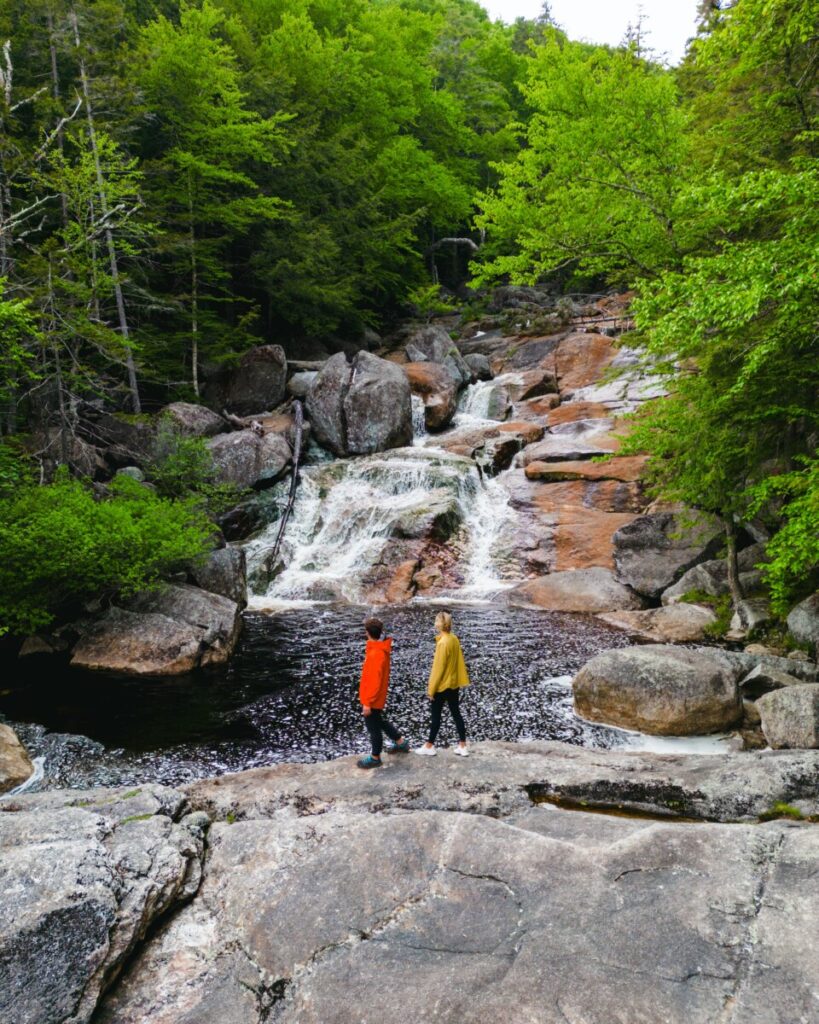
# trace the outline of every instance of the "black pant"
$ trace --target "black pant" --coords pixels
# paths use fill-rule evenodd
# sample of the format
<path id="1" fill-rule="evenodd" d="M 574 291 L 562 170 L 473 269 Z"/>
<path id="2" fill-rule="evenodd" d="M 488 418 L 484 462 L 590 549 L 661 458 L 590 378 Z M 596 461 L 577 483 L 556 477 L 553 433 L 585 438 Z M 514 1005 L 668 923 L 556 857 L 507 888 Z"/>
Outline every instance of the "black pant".
<path id="1" fill-rule="evenodd" d="M 459 708 L 460 688 L 451 688 L 436 693 L 432 700 L 430 729 L 428 739 L 431 744 L 435 742 L 440 728 L 443 706 L 447 703 L 455 725 L 460 742 L 466 741 L 466 733 L 465 724 Z"/>
<path id="2" fill-rule="evenodd" d="M 383 747 L 383 733 L 396 742 L 401 736 L 400 732 L 387 720 L 381 709 L 371 709 L 370 715 L 363 717 L 370 736 L 372 747 L 372 756 L 378 758 L 381 754 Z"/>

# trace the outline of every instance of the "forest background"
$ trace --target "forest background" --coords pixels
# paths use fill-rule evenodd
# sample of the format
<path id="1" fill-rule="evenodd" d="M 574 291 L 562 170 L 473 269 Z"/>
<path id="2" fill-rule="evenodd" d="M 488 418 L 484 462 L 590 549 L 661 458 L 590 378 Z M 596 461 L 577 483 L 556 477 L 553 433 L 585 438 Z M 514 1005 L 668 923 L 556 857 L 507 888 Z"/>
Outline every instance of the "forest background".
<path id="1" fill-rule="evenodd" d="M 649 479 L 658 494 L 720 515 L 730 551 L 737 530 L 756 517 L 770 532 L 768 582 L 779 613 L 819 583 L 819 423 L 817 109 L 819 67 L 818 0 L 703 0 L 698 31 L 679 67 L 664 67 L 645 48 L 640 26 L 631 27 L 618 48 L 567 40 L 545 6 L 540 18 L 504 26 L 467 0 L 1 0 L 0 7 L 0 494 L 0 619 L 7 629 L 29 631 L 54 617 L 54 589 L 65 595 L 136 589 L 207 546 L 215 495 L 200 451 L 177 445 L 160 466 L 154 491 L 120 480 L 102 494 L 85 486 L 69 445 L 84 403 L 98 402 L 135 417 L 175 399 L 198 400 L 204 372 L 262 342 L 282 342 L 291 358 L 310 357 L 318 340 L 385 329 L 444 288 L 476 311 L 494 283 L 545 283 L 557 291 L 634 288 L 636 331 L 630 338 L 672 381 L 672 397 L 650 405 L 635 422 L 630 447 L 650 452 Z"/>

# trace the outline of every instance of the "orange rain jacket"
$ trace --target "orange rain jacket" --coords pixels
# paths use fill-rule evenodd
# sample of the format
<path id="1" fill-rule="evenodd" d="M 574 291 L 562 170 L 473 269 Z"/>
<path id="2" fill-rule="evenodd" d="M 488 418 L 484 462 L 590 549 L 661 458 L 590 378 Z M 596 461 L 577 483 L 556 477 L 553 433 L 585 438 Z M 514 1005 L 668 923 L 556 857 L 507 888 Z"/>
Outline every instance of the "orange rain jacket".
<path id="1" fill-rule="evenodd" d="M 366 643 L 366 652 L 360 680 L 360 701 L 362 705 L 377 709 L 383 709 L 386 702 L 390 671 L 390 658 L 392 642 L 392 637 L 381 640 L 368 639 Z"/>

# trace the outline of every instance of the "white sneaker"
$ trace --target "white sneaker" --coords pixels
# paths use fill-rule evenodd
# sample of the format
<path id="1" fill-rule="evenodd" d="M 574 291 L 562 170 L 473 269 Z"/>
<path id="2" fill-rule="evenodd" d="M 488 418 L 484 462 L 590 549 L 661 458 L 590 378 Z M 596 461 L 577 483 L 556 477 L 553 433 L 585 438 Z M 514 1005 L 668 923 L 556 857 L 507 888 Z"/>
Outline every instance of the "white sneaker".
<path id="1" fill-rule="evenodd" d="M 434 756 L 438 753 L 435 747 L 422 746 L 418 748 L 414 748 L 414 753 L 423 756 Z"/>
<path id="2" fill-rule="evenodd" d="M 454 747 L 453 752 L 457 755 L 462 757 L 466 757 L 470 756 L 470 752 L 467 747 L 458 745 Z"/>

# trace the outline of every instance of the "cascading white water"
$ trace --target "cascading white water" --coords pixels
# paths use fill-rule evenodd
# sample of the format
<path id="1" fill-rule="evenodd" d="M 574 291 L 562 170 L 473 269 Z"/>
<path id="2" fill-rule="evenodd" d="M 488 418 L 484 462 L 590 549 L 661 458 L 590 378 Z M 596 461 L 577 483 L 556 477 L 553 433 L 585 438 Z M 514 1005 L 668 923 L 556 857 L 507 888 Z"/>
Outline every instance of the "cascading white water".
<path id="1" fill-rule="evenodd" d="M 413 438 L 413 444 L 421 444 L 427 433 L 426 426 L 425 405 L 424 400 L 419 396 L 414 394 L 411 396 L 412 414 Z"/>
<path id="2" fill-rule="evenodd" d="M 439 528 L 453 537 L 453 548 L 458 554 L 464 597 L 483 597 L 504 588 L 493 566 L 493 552 L 497 541 L 513 516 L 505 491 L 497 479 L 482 481 L 473 461 L 433 448 L 408 448 L 366 457 L 305 467 L 281 552 L 284 568 L 265 566 L 279 526 L 275 524 L 246 546 L 249 575 L 255 591 L 250 607 L 262 608 L 306 600 L 362 600 L 367 573 L 388 554 L 391 540 L 423 539 Z M 270 568 L 278 573 L 268 584 Z"/>

